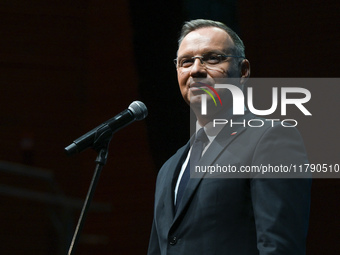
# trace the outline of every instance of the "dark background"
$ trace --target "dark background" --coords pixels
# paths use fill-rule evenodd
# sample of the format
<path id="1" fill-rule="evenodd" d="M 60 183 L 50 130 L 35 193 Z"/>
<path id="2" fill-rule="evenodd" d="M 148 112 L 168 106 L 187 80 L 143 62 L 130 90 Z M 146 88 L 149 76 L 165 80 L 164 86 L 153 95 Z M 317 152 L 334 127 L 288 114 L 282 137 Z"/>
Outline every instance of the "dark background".
<path id="1" fill-rule="evenodd" d="M 93 206 L 84 227 L 77 254 L 146 254 L 151 225 L 154 187 L 157 172 L 162 163 L 189 139 L 189 110 L 182 100 L 177 84 L 175 68 L 172 61 L 176 56 L 177 40 L 182 23 L 193 18 L 207 18 L 222 21 L 239 33 L 246 46 L 246 54 L 252 65 L 252 77 L 338 77 L 339 35 L 338 1 L 262 1 L 228 0 L 197 1 L 79 0 L 31 0 L 1 0 L 0 5 L 0 175 L 0 254 L 65 254 L 93 173 L 96 152 L 89 150 L 70 158 L 64 154 L 63 148 L 81 135 L 123 110 L 134 100 L 142 100 L 150 110 L 146 121 L 137 122 L 116 133 L 110 145 L 109 159 L 103 171 L 95 194 Z M 340 87 L 326 85 L 313 93 L 310 108 L 314 118 L 302 121 L 299 125 L 312 163 L 339 163 L 338 126 L 339 101 L 337 97 Z M 307 244 L 307 254 L 338 254 L 340 229 L 339 204 L 340 180 L 313 180 L 310 226 Z"/>

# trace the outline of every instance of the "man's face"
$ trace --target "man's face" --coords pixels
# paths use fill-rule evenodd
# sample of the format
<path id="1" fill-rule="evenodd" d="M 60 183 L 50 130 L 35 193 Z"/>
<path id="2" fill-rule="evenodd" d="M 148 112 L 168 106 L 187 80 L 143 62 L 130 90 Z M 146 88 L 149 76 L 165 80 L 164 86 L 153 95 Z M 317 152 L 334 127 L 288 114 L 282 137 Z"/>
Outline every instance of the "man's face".
<path id="1" fill-rule="evenodd" d="M 232 78 L 241 77 L 241 72 L 238 67 L 239 58 L 229 58 L 215 65 L 208 65 L 202 64 L 199 58 L 195 58 L 189 67 L 178 67 L 177 70 L 178 81 L 181 93 L 184 99 L 193 109 L 195 113 L 198 113 L 201 105 L 201 95 L 206 92 L 198 88 L 204 83 L 214 87 L 214 79 L 219 78 Z M 214 53 L 220 54 L 233 55 L 234 43 L 228 34 L 222 29 L 214 27 L 208 27 L 206 28 L 201 28 L 191 32 L 185 36 L 178 49 L 178 61 L 184 58 L 187 59 L 191 59 L 191 57 L 200 57 L 205 54 Z M 221 96 L 223 104 L 227 105 L 228 102 L 223 101 L 223 100 L 227 100 L 227 93 L 226 89 L 216 89 L 217 93 Z M 221 111 L 221 107 L 209 107 L 214 111 Z M 212 102 L 211 98 L 207 96 L 208 105 Z"/>

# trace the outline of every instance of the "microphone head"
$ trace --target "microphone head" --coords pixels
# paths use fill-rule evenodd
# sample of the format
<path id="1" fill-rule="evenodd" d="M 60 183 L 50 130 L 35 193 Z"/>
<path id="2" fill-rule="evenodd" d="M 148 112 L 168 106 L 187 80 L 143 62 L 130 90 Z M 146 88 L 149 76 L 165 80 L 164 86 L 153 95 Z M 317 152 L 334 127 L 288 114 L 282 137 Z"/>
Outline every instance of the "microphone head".
<path id="1" fill-rule="evenodd" d="M 128 108 L 133 114 L 136 120 L 141 120 L 145 118 L 148 114 L 148 112 L 147 108 L 143 102 L 139 101 L 135 101 L 131 103 Z"/>

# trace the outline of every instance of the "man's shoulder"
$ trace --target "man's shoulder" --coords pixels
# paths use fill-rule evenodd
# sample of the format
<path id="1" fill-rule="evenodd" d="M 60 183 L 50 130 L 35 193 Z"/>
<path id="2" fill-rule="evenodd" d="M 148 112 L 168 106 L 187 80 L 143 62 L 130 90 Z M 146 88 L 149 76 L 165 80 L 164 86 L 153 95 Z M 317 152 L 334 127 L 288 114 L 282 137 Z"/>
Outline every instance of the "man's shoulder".
<path id="1" fill-rule="evenodd" d="M 292 122 L 288 120 L 284 120 L 273 118 L 266 118 L 260 117 L 250 113 L 250 114 L 245 115 L 244 117 L 240 117 L 236 123 L 238 124 L 236 125 L 241 125 L 245 128 L 248 133 L 256 133 L 259 135 L 269 133 L 281 133 L 290 134 L 294 133 L 299 135 L 299 131 L 296 127 L 296 123 Z"/>
<path id="2" fill-rule="evenodd" d="M 267 119 L 250 114 L 238 117 L 234 122 L 232 128 L 229 122 L 216 138 L 220 145 L 225 146 L 235 145 L 242 146 L 244 150 L 250 151 L 255 149 L 257 145 L 274 146 L 282 146 L 279 144 L 292 144 L 298 143 L 303 147 L 303 140 L 301 135 L 294 123 L 288 123 L 288 122 L 276 119 Z"/>

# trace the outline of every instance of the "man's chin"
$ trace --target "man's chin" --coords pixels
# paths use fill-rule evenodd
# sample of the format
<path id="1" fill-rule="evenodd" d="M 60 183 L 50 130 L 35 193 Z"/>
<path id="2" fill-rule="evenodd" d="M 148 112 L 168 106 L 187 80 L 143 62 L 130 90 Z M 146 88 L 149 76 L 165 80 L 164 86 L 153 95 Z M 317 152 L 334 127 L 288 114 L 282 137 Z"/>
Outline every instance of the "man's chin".
<path id="1" fill-rule="evenodd" d="M 196 108 L 200 108 L 201 106 L 202 98 L 201 100 L 201 95 L 193 95 L 191 94 L 189 98 L 189 105 L 192 107 Z"/>

